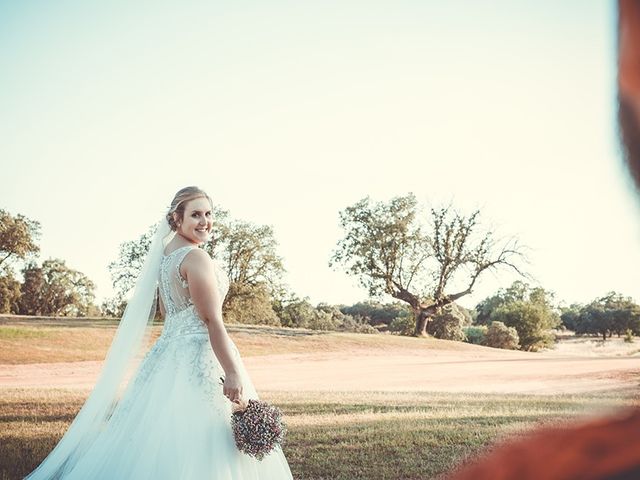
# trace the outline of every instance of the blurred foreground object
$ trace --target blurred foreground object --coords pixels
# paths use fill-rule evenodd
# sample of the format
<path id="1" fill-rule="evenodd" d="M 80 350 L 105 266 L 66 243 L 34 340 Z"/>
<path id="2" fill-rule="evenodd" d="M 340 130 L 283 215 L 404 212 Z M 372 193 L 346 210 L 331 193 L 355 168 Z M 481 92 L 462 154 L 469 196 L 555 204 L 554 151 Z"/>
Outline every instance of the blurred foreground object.
<path id="1" fill-rule="evenodd" d="M 485 458 L 465 467 L 450 477 L 451 480 L 504 480 L 508 479 L 527 480 L 640 480 L 640 408 L 631 411 L 621 412 L 613 416 L 573 425 L 569 428 L 558 427 L 539 430 L 523 439 L 500 445 Z"/>

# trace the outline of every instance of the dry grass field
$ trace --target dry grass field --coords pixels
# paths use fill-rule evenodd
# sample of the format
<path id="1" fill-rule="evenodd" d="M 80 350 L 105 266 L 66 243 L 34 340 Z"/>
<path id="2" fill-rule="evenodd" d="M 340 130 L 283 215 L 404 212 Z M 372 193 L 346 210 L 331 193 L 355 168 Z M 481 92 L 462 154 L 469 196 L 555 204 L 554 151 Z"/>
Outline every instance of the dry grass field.
<path id="1" fill-rule="evenodd" d="M 0 316 L 0 365 L 15 364 L 71 362 L 103 359 L 111 342 L 117 326 L 117 321 L 106 319 L 94 320 L 38 317 Z M 333 351 L 381 349 L 379 350 L 427 348 L 437 350 L 463 350 L 472 346 L 461 343 L 387 335 L 369 335 L 262 326 L 236 325 L 230 324 L 227 328 L 238 347 L 244 356 L 251 356 L 284 353 L 327 352 Z M 162 324 L 153 325 L 151 341 L 155 341 L 161 332 Z"/>
<path id="2" fill-rule="evenodd" d="M 282 407 L 289 430 L 285 451 L 296 479 L 430 479 L 450 470 L 466 458 L 481 455 L 494 442 L 510 438 L 539 425 L 576 420 L 582 417 L 639 403 L 637 392 L 640 369 L 637 344 L 599 347 L 589 339 L 568 339 L 555 350 L 538 354 L 504 351 L 440 340 L 232 325 L 228 327 L 263 398 Z M 117 325 L 111 320 L 35 319 L 0 317 L 0 479 L 19 479 L 37 465 L 62 434 L 88 394 Z M 153 333 L 156 338 L 162 327 L 156 326 Z"/>
<path id="3" fill-rule="evenodd" d="M 388 479 L 401 480 L 433 478 L 451 469 L 465 458 L 481 454 L 491 443 L 518 435 L 535 426 L 566 421 L 587 414 L 625 405 L 633 401 L 616 395 L 562 395 L 558 396 L 465 394 L 414 392 L 278 392 L 264 391 L 261 396 L 282 408 L 289 431 L 284 450 L 296 479 L 341 479 Z M 0 480 L 19 479 L 34 468 L 55 444 L 83 402 L 86 392 L 75 389 L 4 389 L 0 398 Z"/>

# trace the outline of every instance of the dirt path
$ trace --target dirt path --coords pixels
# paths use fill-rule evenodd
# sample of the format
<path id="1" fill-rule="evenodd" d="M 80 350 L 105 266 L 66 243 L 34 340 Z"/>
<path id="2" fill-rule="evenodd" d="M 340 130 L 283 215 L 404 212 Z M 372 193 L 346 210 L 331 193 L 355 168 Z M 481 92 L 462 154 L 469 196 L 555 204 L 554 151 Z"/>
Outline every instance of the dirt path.
<path id="1" fill-rule="evenodd" d="M 636 357 L 582 357 L 540 353 L 510 352 L 483 348 L 477 352 L 435 351 L 367 351 L 271 355 L 245 358 L 245 363 L 258 390 L 334 390 L 365 391 L 379 390 L 546 394 L 563 393 L 576 393 L 638 387 L 640 383 L 640 359 Z M 94 383 L 100 370 L 101 362 L 84 360 L 84 362 L 18 365 L 0 365 L 0 389 L 4 387 L 55 387 L 90 388 Z"/>
<path id="2" fill-rule="evenodd" d="M 378 356 L 333 357 L 320 360 L 310 360 L 303 358 L 273 358 L 254 364 L 248 360 L 247 365 L 257 386 L 267 389 L 284 390 L 381 390 L 426 391 L 547 394 L 597 391 L 638 386 L 640 379 L 640 363 L 639 359 L 619 358 L 550 358 L 529 356 L 522 358 L 471 358 L 467 356 L 445 355 L 404 355 Z"/>

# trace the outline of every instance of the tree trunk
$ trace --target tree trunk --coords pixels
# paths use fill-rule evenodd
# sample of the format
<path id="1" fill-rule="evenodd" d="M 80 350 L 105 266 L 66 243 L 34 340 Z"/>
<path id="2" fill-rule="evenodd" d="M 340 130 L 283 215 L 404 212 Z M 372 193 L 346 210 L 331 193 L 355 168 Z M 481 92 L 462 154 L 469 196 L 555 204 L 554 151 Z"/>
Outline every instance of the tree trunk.
<path id="1" fill-rule="evenodd" d="M 602 332 L 603 336 L 603 342 L 605 342 L 607 337 L 606 336 L 606 331 L 604 331 Z"/>
<path id="2" fill-rule="evenodd" d="M 422 310 L 417 310 L 415 313 L 415 318 L 416 324 L 414 334 L 414 336 L 419 337 L 424 337 L 428 336 L 426 331 L 427 323 L 429 316 Z"/>

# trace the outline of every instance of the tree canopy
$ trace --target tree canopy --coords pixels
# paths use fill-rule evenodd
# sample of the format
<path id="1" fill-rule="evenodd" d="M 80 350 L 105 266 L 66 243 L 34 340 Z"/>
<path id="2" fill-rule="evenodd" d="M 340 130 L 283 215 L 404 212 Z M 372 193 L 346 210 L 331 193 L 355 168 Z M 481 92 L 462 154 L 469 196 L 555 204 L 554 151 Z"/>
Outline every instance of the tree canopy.
<path id="1" fill-rule="evenodd" d="M 40 223 L 30 219 L 20 214 L 14 216 L 0 208 L 0 266 L 14 259 L 25 259 L 30 255 L 39 253 L 39 247 L 36 242 L 40 234 Z"/>

